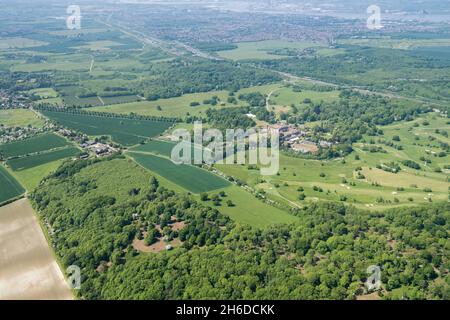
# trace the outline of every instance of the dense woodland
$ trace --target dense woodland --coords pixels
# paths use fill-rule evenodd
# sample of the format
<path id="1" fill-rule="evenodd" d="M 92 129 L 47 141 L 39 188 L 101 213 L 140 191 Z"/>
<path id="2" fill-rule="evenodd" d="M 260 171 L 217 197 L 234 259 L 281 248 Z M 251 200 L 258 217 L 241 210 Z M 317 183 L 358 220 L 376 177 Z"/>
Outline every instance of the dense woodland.
<path id="1" fill-rule="evenodd" d="M 187 93 L 206 92 L 213 90 L 222 90 L 237 91 L 243 88 L 279 81 L 281 78 L 273 72 L 256 69 L 249 66 L 237 66 L 233 63 L 225 61 L 215 62 L 204 60 L 177 59 L 173 61 L 155 66 L 152 71 L 158 78 L 142 82 L 143 90 L 150 93 L 146 96 L 150 100 L 156 100 L 160 98 L 168 98 L 180 96 Z"/>
<path id="2" fill-rule="evenodd" d="M 114 159 L 67 162 L 51 176 L 30 196 L 39 214 L 49 227 L 52 243 L 65 267 L 74 264 L 81 266 L 83 279 L 80 295 L 89 299 L 179 299 L 183 298 L 262 299 L 352 299 L 367 292 L 364 286 L 368 265 L 381 266 L 383 287 L 379 294 L 386 298 L 422 299 L 429 298 L 450 299 L 449 255 L 449 239 L 450 207 L 448 203 L 412 208 L 397 209 L 381 213 L 361 211 L 341 204 L 312 204 L 297 212 L 298 222 L 288 225 L 279 225 L 264 229 L 234 223 L 216 210 L 198 203 L 189 196 L 177 194 L 161 186 L 158 181 L 140 168 L 118 157 Z M 180 239 L 182 246 L 173 250 L 156 253 L 141 253 L 132 247 L 133 239 L 145 238 L 150 245 L 158 235 L 157 224 L 168 239 Z M 180 231 L 172 231 L 170 226 L 174 218 L 186 224 Z"/>
<path id="3" fill-rule="evenodd" d="M 255 122 L 246 115 L 248 108 L 229 108 L 225 109 L 210 109 L 206 111 L 207 121 L 211 124 L 216 128 L 224 130 L 232 128 L 237 128 L 246 129 L 255 126 Z"/>

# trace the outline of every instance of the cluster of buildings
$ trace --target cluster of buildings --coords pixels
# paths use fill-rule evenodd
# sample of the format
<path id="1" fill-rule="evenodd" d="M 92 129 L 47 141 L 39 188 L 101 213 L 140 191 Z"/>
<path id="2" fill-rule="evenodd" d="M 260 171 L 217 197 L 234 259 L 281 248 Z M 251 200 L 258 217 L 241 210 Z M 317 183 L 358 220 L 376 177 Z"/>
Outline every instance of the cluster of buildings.
<path id="1" fill-rule="evenodd" d="M 89 157 L 89 153 L 93 154 L 97 157 L 101 157 L 110 155 L 115 153 L 119 151 L 115 148 L 107 144 L 99 142 L 93 141 L 86 141 L 80 145 L 86 152 L 80 157 L 84 158 L 88 158 Z"/>
<path id="2" fill-rule="evenodd" d="M 0 90 L 0 109 L 24 108 L 29 108 L 31 105 L 28 98 L 25 95 L 21 94 L 12 94 L 8 91 L 4 90 Z"/>
<path id="3" fill-rule="evenodd" d="M 0 124 L 0 144 L 12 142 L 32 137 L 38 134 L 39 133 L 44 131 L 43 129 L 39 129 L 32 127 L 25 127 L 21 128 L 11 127 L 5 127 Z"/>
<path id="4" fill-rule="evenodd" d="M 332 146 L 332 143 L 324 140 L 322 140 L 317 143 L 311 140 L 311 132 L 307 127 L 303 126 L 298 126 L 281 122 L 276 124 L 269 126 L 269 129 L 278 129 L 280 133 L 280 144 L 293 150 L 293 151 L 305 154 L 314 154 L 318 152 L 320 147 L 324 148 L 328 148 Z"/>
<path id="5" fill-rule="evenodd" d="M 81 154 L 80 159 L 86 159 L 93 155 L 97 157 L 101 157 L 110 155 L 118 152 L 119 150 L 113 147 L 108 144 L 92 140 L 88 140 L 87 136 L 83 134 L 80 134 L 71 130 L 64 128 L 59 128 L 58 133 L 66 137 L 72 141 L 76 141 L 85 152 Z"/>

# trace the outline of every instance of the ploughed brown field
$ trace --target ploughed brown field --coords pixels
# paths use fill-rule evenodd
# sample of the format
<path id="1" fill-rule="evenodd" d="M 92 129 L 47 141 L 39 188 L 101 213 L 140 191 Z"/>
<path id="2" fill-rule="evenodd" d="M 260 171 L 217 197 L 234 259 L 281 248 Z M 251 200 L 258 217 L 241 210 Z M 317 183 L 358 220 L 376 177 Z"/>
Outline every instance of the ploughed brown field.
<path id="1" fill-rule="evenodd" d="M 55 299 L 73 299 L 72 293 L 68 286 L 42 231 L 39 223 L 30 204 L 27 199 L 22 199 L 0 208 L 0 300 L 11 299 L 36 299 L 40 300 Z"/>

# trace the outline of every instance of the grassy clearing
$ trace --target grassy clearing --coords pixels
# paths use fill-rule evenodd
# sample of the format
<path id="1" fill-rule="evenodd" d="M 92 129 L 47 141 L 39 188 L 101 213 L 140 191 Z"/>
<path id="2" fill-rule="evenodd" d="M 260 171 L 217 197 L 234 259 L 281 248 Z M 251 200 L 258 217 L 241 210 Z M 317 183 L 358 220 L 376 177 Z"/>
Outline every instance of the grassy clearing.
<path id="1" fill-rule="evenodd" d="M 10 110 L 0 110 L 0 125 L 7 127 L 25 127 L 30 125 L 36 128 L 41 128 L 44 124 L 44 120 L 40 118 L 32 111 L 28 109 L 12 109 Z"/>
<path id="2" fill-rule="evenodd" d="M 318 103 L 322 101 L 327 102 L 331 102 L 339 100 L 340 91 L 336 90 L 331 91 L 327 92 L 322 92 L 310 90 L 303 90 L 300 92 L 295 92 L 292 88 L 284 87 L 273 93 L 271 97 L 271 104 L 290 106 L 291 104 L 300 105 L 304 105 L 305 99 L 309 99 L 314 104 Z"/>
<path id="3" fill-rule="evenodd" d="M 34 155 L 27 156 L 19 158 L 15 158 L 7 161 L 7 164 L 12 170 L 17 171 L 33 168 L 47 163 L 66 158 L 75 156 L 79 154 L 80 150 L 75 147 L 68 147 L 56 150 L 38 154 Z"/>
<path id="4" fill-rule="evenodd" d="M 58 148 L 59 148 L 71 145 L 67 140 L 62 137 L 52 133 L 35 136 L 28 139 L 10 143 L 2 145 L 0 145 L 0 153 L 6 158 L 17 157 Z"/>
<path id="5" fill-rule="evenodd" d="M 222 51 L 218 52 L 219 56 L 226 59 L 236 60 L 257 59 L 281 59 L 287 57 L 281 53 L 279 54 L 275 54 L 275 50 L 291 49 L 298 50 L 303 50 L 309 48 L 315 48 L 319 54 L 328 55 L 339 54 L 343 50 L 337 49 L 329 49 L 325 43 L 315 42 L 295 42 L 280 40 L 266 40 L 268 41 L 246 42 L 237 43 L 238 48 L 231 50 Z"/>
<path id="6" fill-rule="evenodd" d="M 4 203 L 4 202 L 17 197 L 23 194 L 25 190 L 13 176 L 0 164 L 0 204 Z"/>
<path id="7" fill-rule="evenodd" d="M 37 88 L 39 89 L 35 89 L 28 91 L 29 94 L 33 94 L 40 97 L 42 99 L 54 98 L 58 97 L 58 93 L 52 88 Z"/>
<path id="8" fill-rule="evenodd" d="M 272 206 L 268 205 L 257 199 L 247 192 L 238 186 L 233 185 L 218 191 L 224 191 L 227 195 L 224 199 L 224 201 L 231 200 L 235 206 L 229 208 L 226 204 L 222 204 L 220 207 L 216 207 L 219 211 L 229 216 L 237 222 L 247 224 L 258 227 L 266 227 L 277 224 L 290 223 L 294 223 L 298 218 L 284 211 Z"/>
<path id="9" fill-rule="evenodd" d="M 149 120 L 141 120 L 121 118 L 117 117 L 97 116 L 86 114 L 74 114 L 65 112 L 41 111 L 45 116 L 71 129 L 83 132 L 88 135 L 97 136 L 106 135 L 111 136 L 112 140 L 123 145 L 129 146 L 137 144 L 142 141 L 159 135 L 170 127 L 174 123 L 169 121 Z"/>
<path id="10" fill-rule="evenodd" d="M 232 107 L 234 104 L 227 103 L 228 91 L 213 91 L 211 92 L 203 93 L 187 94 L 180 97 L 167 99 L 160 99 L 156 101 L 143 101 L 112 105 L 101 107 L 95 107 L 90 110 L 124 114 L 135 113 L 143 115 L 175 117 L 184 117 L 187 115 L 197 115 L 204 114 L 207 109 L 212 108 Z M 208 105 L 203 102 L 212 98 L 213 96 L 217 96 L 220 100 L 217 106 Z M 189 106 L 192 102 L 196 102 L 200 104 L 196 106 Z"/>

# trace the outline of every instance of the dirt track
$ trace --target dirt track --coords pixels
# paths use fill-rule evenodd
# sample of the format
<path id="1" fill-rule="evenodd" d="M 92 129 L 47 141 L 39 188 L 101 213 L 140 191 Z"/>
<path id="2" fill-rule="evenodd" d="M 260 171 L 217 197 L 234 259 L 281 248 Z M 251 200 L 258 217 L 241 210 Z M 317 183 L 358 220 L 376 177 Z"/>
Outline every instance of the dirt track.
<path id="1" fill-rule="evenodd" d="M 41 229 L 34 212 L 27 199 L 22 199 L 0 208 L 0 300 L 11 299 L 35 299 L 39 300 L 58 299 L 73 299 L 73 296 L 56 261 Z"/>

